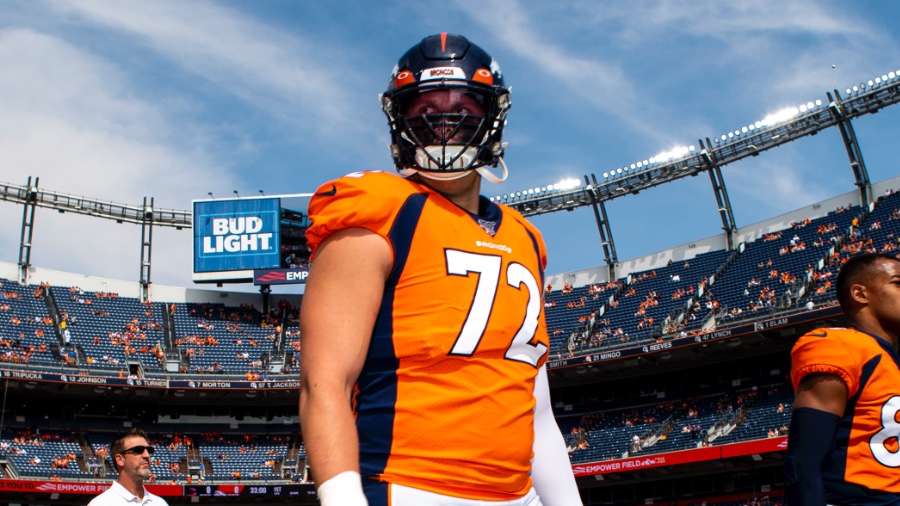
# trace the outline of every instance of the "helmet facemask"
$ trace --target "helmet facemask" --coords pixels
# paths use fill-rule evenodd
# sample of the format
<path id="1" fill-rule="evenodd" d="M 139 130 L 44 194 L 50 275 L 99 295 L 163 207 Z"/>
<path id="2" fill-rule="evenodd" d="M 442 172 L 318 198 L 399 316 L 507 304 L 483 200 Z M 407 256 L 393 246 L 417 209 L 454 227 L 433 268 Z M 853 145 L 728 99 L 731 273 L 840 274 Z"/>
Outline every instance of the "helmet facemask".
<path id="1" fill-rule="evenodd" d="M 484 166 L 495 166 L 502 160 L 503 148 L 501 137 L 509 102 L 507 90 L 498 91 L 487 87 L 477 87 L 467 83 L 432 83 L 428 86 L 412 86 L 386 94 L 382 98 L 382 106 L 389 120 L 392 140 L 391 151 L 400 172 L 406 176 L 421 171 L 423 176 L 435 179 L 456 179 Z M 424 113 L 410 108 L 421 95 L 438 91 L 464 94 L 478 105 L 477 110 L 454 112 L 433 112 L 427 109 Z"/>

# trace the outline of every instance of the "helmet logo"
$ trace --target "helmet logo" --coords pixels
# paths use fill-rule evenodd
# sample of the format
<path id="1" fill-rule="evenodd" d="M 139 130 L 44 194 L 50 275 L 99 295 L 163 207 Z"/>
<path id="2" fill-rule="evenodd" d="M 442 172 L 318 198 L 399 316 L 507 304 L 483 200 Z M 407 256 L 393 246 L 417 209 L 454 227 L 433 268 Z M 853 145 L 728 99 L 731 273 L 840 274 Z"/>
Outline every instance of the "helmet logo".
<path id="1" fill-rule="evenodd" d="M 465 72 L 460 67 L 435 67 L 423 71 L 420 80 L 422 81 L 440 79 L 460 79 L 465 80 L 466 78 Z"/>
<path id="2" fill-rule="evenodd" d="M 396 76 L 396 87 L 400 87 L 405 85 L 414 83 L 414 78 L 411 72 L 406 70 L 399 72 Z"/>
<path id="3" fill-rule="evenodd" d="M 488 70 L 483 68 L 478 69 L 473 77 L 473 80 L 479 82 L 489 85 L 493 85 L 493 77 L 492 73 Z"/>

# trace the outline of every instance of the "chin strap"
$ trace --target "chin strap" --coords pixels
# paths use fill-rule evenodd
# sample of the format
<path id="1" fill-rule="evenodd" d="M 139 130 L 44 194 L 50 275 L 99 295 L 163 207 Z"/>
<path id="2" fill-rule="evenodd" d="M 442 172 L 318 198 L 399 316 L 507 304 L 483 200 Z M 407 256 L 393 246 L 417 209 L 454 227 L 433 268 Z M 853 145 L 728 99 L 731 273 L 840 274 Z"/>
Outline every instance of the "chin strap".
<path id="1" fill-rule="evenodd" d="M 490 182 L 495 184 L 499 184 L 503 182 L 507 179 L 508 175 L 508 169 L 502 156 L 498 158 L 501 173 L 499 177 L 490 172 L 487 167 L 480 167 L 475 170 L 485 179 Z"/>
<path id="2" fill-rule="evenodd" d="M 415 174 L 418 174 L 427 179 L 442 181 L 448 181 L 462 178 L 470 174 L 472 170 L 445 172 L 439 172 L 425 171 L 413 168 L 407 168 L 399 171 L 399 174 L 404 177 L 409 177 Z M 505 181 L 508 176 L 508 169 L 502 157 L 498 158 L 500 169 L 500 177 L 494 174 L 486 167 L 480 167 L 474 170 L 486 180 L 495 184 L 499 184 Z"/>
<path id="3" fill-rule="evenodd" d="M 439 181 L 447 181 L 460 179 L 468 175 L 472 172 L 472 170 L 448 172 L 438 172 L 424 171 L 413 168 L 407 168 L 399 171 L 399 174 L 404 177 L 409 177 L 415 174 L 418 174 L 427 179 Z"/>

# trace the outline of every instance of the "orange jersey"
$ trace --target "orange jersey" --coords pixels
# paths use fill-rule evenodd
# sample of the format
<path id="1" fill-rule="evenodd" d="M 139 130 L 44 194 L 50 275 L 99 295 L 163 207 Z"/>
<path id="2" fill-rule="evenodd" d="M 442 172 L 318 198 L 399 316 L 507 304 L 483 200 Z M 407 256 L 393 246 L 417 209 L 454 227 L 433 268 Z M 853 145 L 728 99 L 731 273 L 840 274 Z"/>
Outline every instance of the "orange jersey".
<path id="1" fill-rule="evenodd" d="M 830 328 L 814 330 L 801 337 L 793 347 L 791 377 L 795 390 L 806 374 L 825 373 L 839 376 L 848 388 L 848 398 L 843 418 L 840 424 L 834 450 L 823 474 L 829 494 L 843 494 L 828 484 L 842 482 L 860 486 L 883 493 L 900 494 L 900 448 L 897 443 L 900 432 L 900 370 L 897 352 L 887 340 L 853 329 Z M 853 490 L 843 487 L 839 490 Z"/>
<path id="2" fill-rule="evenodd" d="M 452 496 L 483 500 L 508 500 L 524 496 L 530 488 L 535 376 L 546 360 L 549 341 L 544 320 L 541 286 L 547 257 L 539 232 L 513 209 L 481 199 L 482 213 L 475 217 L 427 186 L 387 173 L 355 173 L 323 185 L 309 204 L 312 225 L 306 233 L 313 253 L 328 235 L 346 228 L 365 228 L 385 238 L 393 253 L 393 268 L 388 279 L 365 363 L 355 389 L 353 399 L 360 439 L 361 474 L 381 480 Z"/>

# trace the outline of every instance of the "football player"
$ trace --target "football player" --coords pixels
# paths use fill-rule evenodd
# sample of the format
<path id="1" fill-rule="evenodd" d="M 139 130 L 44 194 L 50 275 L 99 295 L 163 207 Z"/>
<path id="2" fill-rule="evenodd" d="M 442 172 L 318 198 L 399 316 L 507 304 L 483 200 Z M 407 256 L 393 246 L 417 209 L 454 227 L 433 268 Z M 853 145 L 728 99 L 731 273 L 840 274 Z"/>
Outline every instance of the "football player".
<path id="1" fill-rule="evenodd" d="M 545 248 L 540 233 L 517 212 L 480 196 L 481 179 L 498 182 L 506 178 L 502 135 L 511 98 L 498 62 L 464 37 L 445 33 L 424 38 L 400 59 L 380 100 L 391 131 L 391 151 L 398 173 L 357 172 L 322 185 L 309 204 L 312 225 L 306 234 L 314 257 L 302 305 L 301 414 L 302 429 L 321 503 L 326 506 L 427 505 L 569 506 L 581 504 L 564 443 L 551 409 L 545 364 L 549 345 L 543 311 Z"/>
<path id="2" fill-rule="evenodd" d="M 793 348 L 791 376 L 796 391 L 789 433 L 785 475 L 788 503 L 798 505 L 875 505 L 900 504 L 900 448 L 897 441 L 900 436 L 900 374 L 897 346 L 900 335 L 900 260 L 885 254 L 864 254 L 852 258 L 840 269 L 836 286 L 838 299 L 851 327 L 818 329 L 801 337 Z"/>

